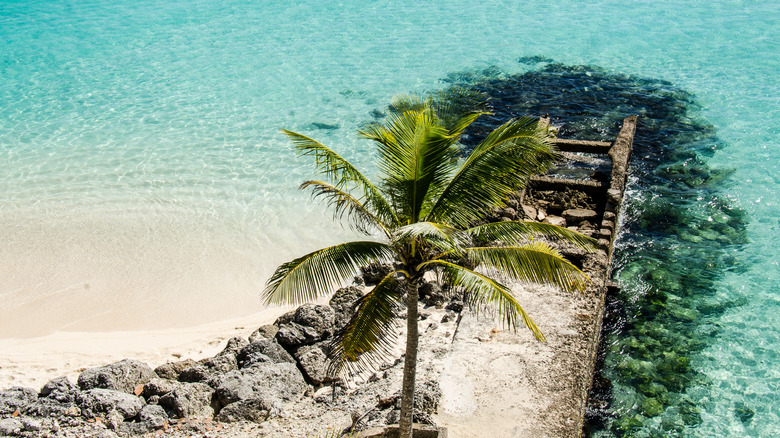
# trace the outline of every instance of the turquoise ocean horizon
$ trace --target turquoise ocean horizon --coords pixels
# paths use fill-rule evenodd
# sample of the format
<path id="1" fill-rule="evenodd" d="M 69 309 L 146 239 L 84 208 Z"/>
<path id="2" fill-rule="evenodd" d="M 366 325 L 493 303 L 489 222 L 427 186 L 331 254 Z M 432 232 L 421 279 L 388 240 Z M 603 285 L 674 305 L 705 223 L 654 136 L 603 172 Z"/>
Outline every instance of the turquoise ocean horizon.
<path id="1" fill-rule="evenodd" d="M 696 404 L 701 421 L 664 429 L 664 414 L 649 416 L 626 436 L 780 436 L 780 371 L 780 260 L 775 253 L 780 244 L 780 94 L 776 83 L 780 70 L 780 3 L 755 1 L 552 2 L 543 8 L 512 1 L 452 2 L 433 0 L 407 5 L 397 2 L 272 2 L 138 1 L 131 4 L 114 0 L 0 2 L 0 276 L 0 337 L 31 337 L 59 330 L 124 330 L 192 325 L 251 313 L 260 308 L 259 291 L 277 263 L 352 235 L 349 230 L 332 225 L 331 216 L 296 188 L 314 172 L 310 162 L 295 157 L 280 129 L 303 132 L 338 150 L 363 168 L 373 169 L 373 150 L 354 133 L 397 93 L 430 91 L 447 85 L 441 80 L 459 72 L 499 71 L 510 75 L 530 68 L 517 59 L 537 55 L 568 65 L 593 65 L 611 72 L 662 79 L 693 94 L 699 107 L 696 116 L 712 124 L 722 144 L 706 161 L 710 167 L 735 170 L 718 188 L 720 198 L 746 213 L 747 244 L 718 248 L 733 253 L 740 267 L 713 272 L 717 296 L 737 303 L 708 323 L 718 328 L 705 346 L 688 359 L 706 378 L 683 390 Z M 613 402 L 616 412 L 641 411 L 632 388 L 618 387 Z M 624 434 L 624 429 L 607 428 L 596 435 Z"/>

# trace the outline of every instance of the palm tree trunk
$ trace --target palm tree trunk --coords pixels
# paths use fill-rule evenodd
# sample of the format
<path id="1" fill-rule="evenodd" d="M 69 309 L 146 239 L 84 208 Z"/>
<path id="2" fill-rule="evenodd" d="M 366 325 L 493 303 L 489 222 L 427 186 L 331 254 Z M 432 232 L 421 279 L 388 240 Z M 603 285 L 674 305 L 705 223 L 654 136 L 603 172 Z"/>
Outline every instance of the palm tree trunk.
<path id="1" fill-rule="evenodd" d="M 399 426 L 400 438 L 412 438 L 413 414 L 416 371 L 418 347 L 418 290 L 419 282 L 417 278 L 411 279 L 407 299 L 407 333 L 402 392 L 402 399 Z"/>

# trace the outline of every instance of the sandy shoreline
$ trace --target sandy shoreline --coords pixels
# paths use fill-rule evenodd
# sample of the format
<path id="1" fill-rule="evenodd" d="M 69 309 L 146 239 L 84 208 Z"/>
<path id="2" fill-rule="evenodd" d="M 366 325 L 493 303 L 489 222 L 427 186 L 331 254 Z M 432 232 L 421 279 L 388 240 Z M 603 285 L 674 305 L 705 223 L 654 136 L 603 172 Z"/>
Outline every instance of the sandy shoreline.
<path id="1" fill-rule="evenodd" d="M 139 360 L 146 363 L 153 368 L 166 362 L 189 358 L 196 360 L 214 355 L 222 349 L 229 338 L 236 336 L 247 337 L 261 325 L 272 323 L 277 317 L 287 311 L 288 307 L 274 307 L 243 317 L 191 327 L 153 330 L 99 332 L 76 332 L 60 331 L 41 337 L 20 339 L 16 338 L 0 339 L 0 390 L 13 386 L 24 386 L 38 389 L 51 379 L 67 375 L 74 383 L 82 369 L 104 365 L 127 358 Z"/>

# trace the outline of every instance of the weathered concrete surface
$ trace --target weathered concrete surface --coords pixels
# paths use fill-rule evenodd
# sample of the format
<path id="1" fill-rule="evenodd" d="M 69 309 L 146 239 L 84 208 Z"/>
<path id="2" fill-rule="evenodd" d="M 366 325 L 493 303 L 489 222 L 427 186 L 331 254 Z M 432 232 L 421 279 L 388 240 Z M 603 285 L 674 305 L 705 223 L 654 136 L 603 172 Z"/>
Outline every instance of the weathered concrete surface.
<path id="1" fill-rule="evenodd" d="M 593 372 L 601 329 L 605 297 L 611 273 L 610 267 L 619 211 L 624 192 L 636 123 L 636 116 L 625 118 L 622 130 L 607 152 L 613 163 L 609 184 L 604 184 L 600 203 L 603 207 L 597 235 L 599 250 L 583 257 L 583 269 L 593 280 L 584 293 L 565 293 L 553 288 L 515 284 L 513 289 L 519 301 L 545 334 L 547 342 L 537 342 L 528 330 L 519 330 L 515 333 L 504 331 L 494 317 L 481 317 L 465 311 L 444 364 L 440 380 L 442 399 L 437 419 L 438 425 L 447 427 L 451 437 L 578 437 L 582 435 L 583 419 Z M 577 142 L 566 142 L 566 149 L 576 151 Z M 603 148 L 605 144 L 586 144 L 590 150 Z M 537 184 L 549 183 L 543 178 L 538 178 Z M 574 187 L 582 186 L 581 182 L 571 181 Z"/>

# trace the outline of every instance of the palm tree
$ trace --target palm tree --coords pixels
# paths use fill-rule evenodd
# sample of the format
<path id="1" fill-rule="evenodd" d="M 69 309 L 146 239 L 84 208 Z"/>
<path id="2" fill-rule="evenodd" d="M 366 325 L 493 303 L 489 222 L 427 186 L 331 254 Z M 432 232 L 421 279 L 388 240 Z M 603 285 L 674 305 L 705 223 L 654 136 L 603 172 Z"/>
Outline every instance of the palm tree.
<path id="1" fill-rule="evenodd" d="M 558 158 L 545 128 L 539 127 L 537 119 L 519 118 L 503 124 L 488 135 L 463 159 L 459 140 L 465 129 L 485 112 L 485 101 L 479 94 L 457 89 L 427 97 L 405 96 L 394 98 L 385 120 L 359 130 L 360 135 L 375 142 L 379 150 L 380 184 L 374 185 L 362 173 L 334 151 L 307 136 L 285 130 L 300 155 L 312 156 L 325 181 L 305 181 L 300 187 L 313 189 L 314 196 L 326 199 L 338 219 L 346 215 L 355 228 L 374 239 L 348 242 L 324 248 L 281 265 L 270 279 L 263 293 L 266 302 L 285 304 L 309 302 L 327 294 L 354 276 L 360 267 L 375 263 L 392 264 L 393 270 L 355 304 L 356 314 L 331 344 L 330 360 L 336 371 L 352 373 L 374 367 L 387 357 L 395 344 L 394 314 L 405 304 L 407 325 L 400 425 L 401 437 L 411 437 L 418 342 L 418 291 L 427 272 L 433 272 L 449 284 L 451 290 L 466 291 L 467 303 L 478 308 L 494 306 L 506 326 L 516 329 L 520 318 L 539 340 L 544 340 L 542 333 L 520 305 L 509 288 L 496 278 L 500 274 L 508 279 L 555 285 L 565 290 L 583 290 L 588 278 L 544 241 L 534 240 L 534 236 L 566 240 L 589 249 L 593 240 L 567 229 L 533 222 L 510 221 L 473 225 L 525 184 L 531 176 L 547 169 Z"/>

